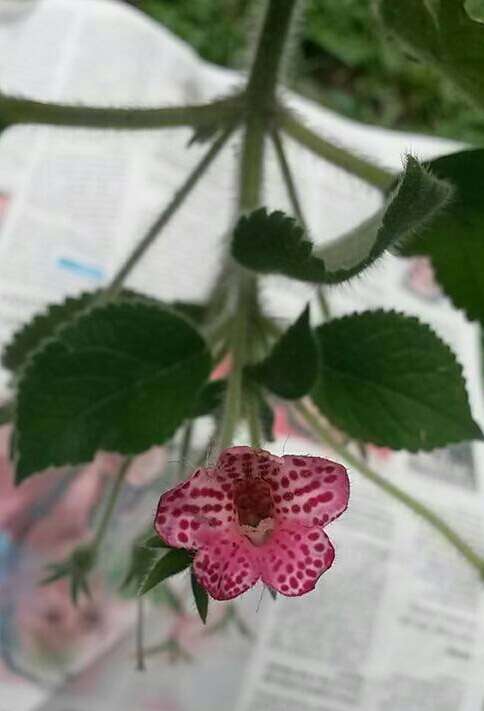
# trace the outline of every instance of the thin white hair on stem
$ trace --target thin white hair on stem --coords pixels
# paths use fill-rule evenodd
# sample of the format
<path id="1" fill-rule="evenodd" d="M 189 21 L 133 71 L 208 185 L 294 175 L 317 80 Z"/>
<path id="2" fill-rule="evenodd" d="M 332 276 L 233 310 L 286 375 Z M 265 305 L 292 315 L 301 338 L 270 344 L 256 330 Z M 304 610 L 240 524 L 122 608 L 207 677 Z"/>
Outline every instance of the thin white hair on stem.
<path id="1" fill-rule="evenodd" d="M 214 451 L 215 445 L 215 438 L 211 437 L 208 442 L 205 453 L 205 468 L 210 468 L 210 465 L 214 463 L 212 461 L 211 463 L 211 458 Z"/>
<path id="2" fill-rule="evenodd" d="M 180 459 L 171 459 L 167 460 L 167 464 L 170 463 L 174 463 L 184 467 L 185 468 L 190 468 L 190 470 L 194 470 L 200 467 L 197 464 L 187 457 L 184 460 Z"/>
<path id="3" fill-rule="evenodd" d="M 285 455 L 286 446 L 289 440 L 290 436 L 291 435 L 287 434 L 283 444 L 282 451 L 282 456 L 286 456 Z"/>
<path id="4" fill-rule="evenodd" d="M 260 613 L 259 612 L 261 608 L 262 604 L 265 594 L 266 590 L 266 586 L 264 584 L 262 587 L 262 590 L 260 594 L 256 609 L 256 613 Z"/>

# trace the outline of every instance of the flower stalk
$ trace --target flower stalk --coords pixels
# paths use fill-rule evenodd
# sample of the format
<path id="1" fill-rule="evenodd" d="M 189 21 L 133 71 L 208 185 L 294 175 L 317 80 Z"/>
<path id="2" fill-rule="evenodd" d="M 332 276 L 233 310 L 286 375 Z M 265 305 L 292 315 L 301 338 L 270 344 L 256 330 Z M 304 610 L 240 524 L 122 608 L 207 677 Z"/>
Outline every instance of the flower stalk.
<path id="1" fill-rule="evenodd" d="M 259 39 L 245 94 L 246 117 L 241 151 L 239 181 L 239 211 L 243 213 L 257 208 L 261 203 L 265 142 L 271 112 L 275 102 L 275 92 L 283 54 L 297 0 L 270 0 Z M 241 417 L 241 406 L 243 390 L 243 369 L 251 352 L 251 316 L 258 313 L 257 292 L 257 278 L 231 261 L 229 267 L 236 292 L 235 313 L 230 341 L 232 368 L 228 380 L 227 393 L 217 451 L 225 449 L 232 442 L 237 424 Z M 253 405 L 249 405 L 249 428 L 253 439 L 260 440 L 260 422 L 256 429 L 255 420 L 258 416 Z"/>
<path id="2" fill-rule="evenodd" d="M 97 528 L 92 546 L 94 552 L 96 555 L 103 541 L 112 516 L 123 485 L 132 462 L 132 457 L 126 457 L 122 463 L 117 474 L 107 499 L 104 511 L 101 517 Z"/>

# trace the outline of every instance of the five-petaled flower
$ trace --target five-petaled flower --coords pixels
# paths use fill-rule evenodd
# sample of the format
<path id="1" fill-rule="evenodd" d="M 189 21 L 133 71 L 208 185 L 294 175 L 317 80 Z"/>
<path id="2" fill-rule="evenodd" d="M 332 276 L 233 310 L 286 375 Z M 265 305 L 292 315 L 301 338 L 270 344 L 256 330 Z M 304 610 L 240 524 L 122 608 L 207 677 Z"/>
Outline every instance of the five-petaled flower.
<path id="1" fill-rule="evenodd" d="M 320 457 L 294 455 L 276 456 L 264 450 L 239 446 L 223 450 L 214 468 L 197 469 L 190 478 L 161 496 L 155 519 L 155 530 L 169 545 L 195 551 L 193 569 L 200 583 L 214 599 L 223 600 L 234 598 L 253 586 L 259 579 L 272 588 L 287 596 L 299 596 L 313 589 L 318 579 L 333 563 L 334 548 L 322 528 L 346 510 L 349 494 L 349 484 L 346 470 L 342 465 Z"/>

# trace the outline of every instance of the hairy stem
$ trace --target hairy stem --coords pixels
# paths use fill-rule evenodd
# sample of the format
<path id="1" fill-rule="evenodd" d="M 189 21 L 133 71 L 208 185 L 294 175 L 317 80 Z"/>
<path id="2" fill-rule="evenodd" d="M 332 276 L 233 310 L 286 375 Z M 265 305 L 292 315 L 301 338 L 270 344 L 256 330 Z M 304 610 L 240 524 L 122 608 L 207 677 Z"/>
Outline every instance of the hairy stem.
<path id="1" fill-rule="evenodd" d="M 132 270 L 157 238 L 162 229 L 167 225 L 201 177 L 211 164 L 229 138 L 235 128 L 234 123 L 217 138 L 174 195 L 170 202 L 150 227 L 145 235 L 139 242 L 115 275 L 104 293 L 104 298 L 110 298 L 117 293 Z"/>
<path id="2" fill-rule="evenodd" d="M 182 440 L 180 444 L 179 456 L 180 458 L 178 464 L 176 478 L 178 480 L 184 479 L 187 465 L 187 460 L 190 452 L 193 434 L 193 421 L 188 421 L 183 430 Z"/>
<path id="3" fill-rule="evenodd" d="M 248 423 L 251 447 L 258 448 L 262 447 L 263 435 L 261 425 L 261 419 L 260 417 L 257 393 L 252 389 L 247 388 L 245 395 L 246 418 Z"/>
<path id="4" fill-rule="evenodd" d="M 383 192 L 389 189 L 396 177 L 394 174 L 364 159 L 345 149 L 330 142 L 306 126 L 293 115 L 289 110 L 282 108 L 278 114 L 277 119 L 278 125 L 290 136 L 300 144 L 325 160 L 360 178 Z"/>
<path id="5" fill-rule="evenodd" d="M 325 426 L 318 416 L 314 413 L 303 403 L 299 403 L 294 406 L 299 414 L 324 443 L 328 445 L 349 464 L 354 467 L 366 478 L 372 482 L 382 490 L 402 503 L 423 519 L 443 536 L 468 562 L 484 579 L 484 559 L 475 551 L 440 517 L 425 505 L 374 471 L 368 464 L 351 453 L 346 445 L 339 443 L 328 427 Z"/>
<path id="6" fill-rule="evenodd" d="M 278 74 L 296 0 L 269 0 L 253 64 L 249 76 L 246 94 L 246 121 L 241 151 L 239 181 L 239 212 L 252 210 L 259 206 L 261 200 L 265 138 L 270 111 L 273 105 Z M 243 391 L 243 370 L 250 352 L 251 317 L 258 310 L 257 299 L 257 278 L 232 262 L 229 266 L 230 289 L 235 291 L 235 306 L 230 338 L 232 365 L 228 381 L 224 410 L 217 446 L 218 450 L 224 449 L 232 442 L 237 424 L 241 417 L 241 407 Z"/>
<path id="7" fill-rule="evenodd" d="M 104 538 L 118 499 L 121 490 L 132 461 L 132 457 L 127 457 L 122 463 L 117 474 L 106 502 L 106 505 L 98 526 L 93 543 L 93 550 L 97 552 Z"/>
<path id="8" fill-rule="evenodd" d="M 231 445 L 238 422 L 241 418 L 241 407 L 243 392 L 243 368 L 246 363 L 248 338 L 250 330 L 249 303 L 253 295 L 253 277 L 237 272 L 233 276 L 240 283 L 233 288 L 237 288 L 237 301 L 235 314 L 232 323 L 230 338 L 230 347 L 232 359 L 231 370 L 228 379 L 226 395 L 223 414 L 217 446 L 217 452 Z"/>
<path id="9" fill-rule="evenodd" d="M 271 135 L 283 179 L 294 214 L 298 218 L 306 233 L 308 233 L 307 224 L 303 214 L 295 182 L 292 175 L 291 167 L 286 155 L 284 145 L 281 137 L 277 129 L 273 129 Z M 317 289 L 318 299 L 322 314 L 325 319 L 330 319 L 330 308 L 322 287 L 320 285 Z"/>
<path id="10" fill-rule="evenodd" d="M 296 5 L 298 0 L 269 0 L 263 24 L 261 30 L 254 59 L 249 76 L 246 93 L 248 105 L 256 111 L 263 113 L 272 106 L 282 59 Z"/>
<path id="11" fill-rule="evenodd" d="M 136 667 L 137 671 L 145 671 L 145 659 L 143 643 L 144 637 L 144 602 L 142 597 L 138 597 L 137 600 L 136 633 Z"/>
<path id="12" fill-rule="evenodd" d="M 196 128 L 235 120 L 240 115 L 242 102 L 241 97 L 236 97 L 215 101 L 207 104 L 175 107 L 137 108 L 116 108 L 80 106 L 43 102 L 0 94 L 0 124 L 6 125 L 25 124 L 44 124 L 57 126 L 108 129 L 141 130 L 188 126 Z"/>
<path id="13" fill-rule="evenodd" d="M 272 129 L 271 135 L 277 159 L 290 202 L 295 215 L 307 233 L 307 225 L 302 211 L 301 204 L 294 179 L 293 178 L 289 162 L 287 158 L 283 142 L 278 129 Z"/>

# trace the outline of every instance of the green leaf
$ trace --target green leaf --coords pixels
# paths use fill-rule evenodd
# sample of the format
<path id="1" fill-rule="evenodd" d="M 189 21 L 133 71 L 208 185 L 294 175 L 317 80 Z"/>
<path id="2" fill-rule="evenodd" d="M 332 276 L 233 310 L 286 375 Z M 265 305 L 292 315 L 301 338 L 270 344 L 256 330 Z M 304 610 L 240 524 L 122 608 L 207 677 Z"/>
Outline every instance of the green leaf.
<path id="1" fill-rule="evenodd" d="M 192 411 L 192 417 L 195 418 L 208 415 L 215 411 L 222 405 L 226 390 L 227 382 L 225 379 L 218 379 L 209 382 L 203 386 L 198 395 Z"/>
<path id="2" fill-rule="evenodd" d="M 48 305 L 47 310 L 36 315 L 16 332 L 2 353 L 2 363 L 4 367 L 15 373 L 22 368 L 30 354 L 46 339 L 52 337 L 60 326 L 79 315 L 83 310 L 87 309 L 99 292 L 85 292 L 77 297 L 69 297 L 63 303 Z"/>
<path id="3" fill-rule="evenodd" d="M 193 558 L 189 552 L 183 549 L 172 549 L 160 559 L 156 560 L 147 574 L 142 581 L 138 590 L 138 595 L 142 595 L 146 593 L 154 587 L 166 579 L 184 570 L 192 564 Z"/>
<path id="4" fill-rule="evenodd" d="M 432 66 L 453 83 L 473 106 L 482 110 L 484 106 L 484 28 L 483 24 L 472 19 L 466 10 L 465 0 L 406 0 L 399 2 L 392 0 L 379 0 L 378 4 L 381 17 L 386 27 L 404 50 L 425 64 Z"/>
<path id="5" fill-rule="evenodd" d="M 310 326 L 310 311 L 308 305 L 295 323 L 291 325 L 275 344 L 271 352 L 266 359 L 258 364 L 247 368 L 247 373 L 253 378 L 279 396 L 288 399 L 297 399 L 302 397 L 310 391 L 316 381 L 317 373 L 317 347 L 316 340 Z"/>
<path id="6" fill-rule="evenodd" d="M 436 159 L 428 163 L 432 171 L 437 176 L 451 181 L 456 189 L 454 199 L 442 216 L 437 218 L 421 235 L 418 231 L 415 236 L 400 249 L 404 256 L 424 255 L 430 257 L 436 278 L 456 307 L 464 310 L 469 319 L 477 319 L 484 325 L 484 201 L 483 197 L 484 175 L 484 148 L 459 152 Z"/>
<path id="7" fill-rule="evenodd" d="M 128 587 L 134 582 L 138 588 L 141 580 L 145 577 L 152 567 L 155 561 L 160 557 L 161 549 L 171 549 L 172 547 L 162 540 L 160 536 L 150 533 L 153 529 L 151 525 L 142 533 L 137 537 L 132 545 L 130 559 L 126 574 L 121 586 L 122 590 Z"/>
<path id="8" fill-rule="evenodd" d="M 73 320 L 95 303 L 101 294 L 101 289 L 91 292 L 87 292 L 75 297 L 69 297 L 59 304 L 50 304 L 45 311 L 35 315 L 31 320 L 23 325 L 13 336 L 11 341 L 5 348 L 2 355 L 2 363 L 5 368 L 16 373 L 22 368 L 31 353 L 39 347 L 42 342 L 53 336 L 60 327 L 68 322 Z M 188 319 L 195 324 L 200 322 L 205 313 L 205 306 L 189 302 L 174 302 L 171 306 L 152 297 L 129 290 L 122 290 L 122 299 L 132 299 L 170 308 Z"/>
<path id="9" fill-rule="evenodd" d="M 191 578 L 191 584 L 197 610 L 203 623 L 206 624 L 206 620 L 208 612 L 208 608 L 209 600 L 208 595 L 205 589 L 201 586 L 192 569 Z"/>
<path id="10" fill-rule="evenodd" d="M 11 422 L 14 416 L 15 404 L 13 401 L 9 401 L 0 405 L 0 426 Z"/>
<path id="11" fill-rule="evenodd" d="M 264 208 L 260 208 L 240 218 L 235 228 L 232 244 L 232 254 L 235 259 L 246 268 L 263 273 L 279 273 L 287 276 L 306 281 L 323 281 L 325 274 L 324 264 L 311 255 L 312 246 L 310 242 L 304 239 L 304 231 L 297 221 L 280 211 L 270 213 Z"/>
<path id="12" fill-rule="evenodd" d="M 452 185 L 444 179 L 437 177 L 409 155 L 406 160 L 405 169 L 385 208 L 374 216 L 349 232 L 346 236 L 340 237 L 332 244 L 318 250 L 318 256 L 323 258 L 330 272 L 328 283 L 339 283 L 359 274 L 378 260 L 387 251 L 406 243 L 416 232 L 420 233 L 430 225 L 450 202 L 454 192 Z"/>
<path id="13" fill-rule="evenodd" d="M 316 332 L 320 348 L 320 363 L 319 378 L 312 394 L 313 400 L 322 413 L 337 427 L 356 439 L 397 450 L 429 450 L 465 440 L 482 439 L 481 429 L 472 419 L 461 368 L 451 350 L 430 328 L 413 317 L 379 310 L 355 314 L 331 321 L 319 327 Z"/>
<path id="14" fill-rule="evenodd" d="M 145 548 L 154 549 L 164 549 L 173 548 L 169 544 L 164 541 L 158 534 L 154 534 L 142 540 L 140 545 Z"/>
<path id="15" fill-rule="evenodd" d="M 268 213 L 263 207 L 241 218 L 235 229 L 232 247 L 233 257 L 247 268 L 264 273 L 277 273 L 304 281 L 326 284 L 339 284 L 359 274 L 370 266 L 390 248 L 430 222 L 448 202 L 452 194 L 452 188 L 447 182 L 439 180 L 430 174 L 412 157 L 408 156 L 404 172 L 382 215 L 360 226 L 345 238 L 338 240 L 338 245 L 332 245 L 313 254 L 313 244 L 305 239 L 302 227 L 292 218 L 279 211 Z M 357 251 L 348 249 L 348 242 L 359 247 Z M 324 259 L 317 256 L 320 251 Z"/>
<path id="16" fill-rule="evenodd" d="M 195 325 L 200 324 L 206 316 L 206 305 L 197 303 L 181 301 L 176 301 L 171 304 L 171 308 L 182 315 Z"/>
<path id="17" fill-rule="evenodd" d="M 135 454 L 166 441 L 191 412 L 193 402 L 210 371 L 210 357 L 203 339 L 188 322 L 170 311 L 142 301 L 121 300 L 92 309 L 59 330 L 56 336 L 35 352 L 19 378 L 16 414 L 16 446 L 17 482 L 47 467 L 90 461 L 98 450 Z"/>
<path id="18" fill-rule="evenodd" d="M 152 568 L 154 564 L 160 557 L 160 550 L 145 546 L 138 542 L 133 545 L 129 563 L 125 576 L 121 585 L 121 589 L 129 588 L 134 584 L 138 588 L 142 581 L 147 575 Z"/>

